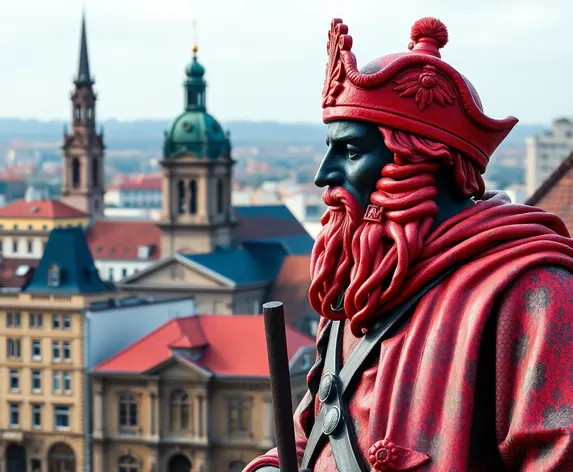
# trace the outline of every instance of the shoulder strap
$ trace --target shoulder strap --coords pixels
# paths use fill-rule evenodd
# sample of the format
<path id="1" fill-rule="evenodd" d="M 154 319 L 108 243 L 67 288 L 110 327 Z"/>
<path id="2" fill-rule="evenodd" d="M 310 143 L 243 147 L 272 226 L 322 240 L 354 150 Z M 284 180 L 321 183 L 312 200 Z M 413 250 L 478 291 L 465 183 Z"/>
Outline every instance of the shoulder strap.
<path id="1" fill-rule="evenodd" d="M 340 416 L 337 423 L 342 424 L 336 431 L 329 434 L 332 450 L 336 460 L 338 469 L 350 472 L 358 472 L 363 470 L 358 464 L 355 452 L 356 443 L 353 429 L 351 432 L 352 425 L 344 399 L 347 395 L 350 386 L 362 371 L 362 367 L 379 343 L 388 338 L 406 321 L 412 307 L 427 293 L 441 281 L 453 272 L 458 266 L 454 266 L 440 275 L 420 291 L 401 305 L 385 315 L 370 329 L 360 341 L 340 371 L 336 368 L 339 361 L 340 339 L 344 325 L 339 322 L 334 322 L 329 334 L 329 339 L 323 372 L 323 379 L 327 374 L 334 377 L 336 394 L 333 398 L 330 406 L 323 404 L 316 418 L 307 442 L 301 467 L 310 468 L 320 450 L 319 446 L 327 436 L 328 428 L 323 426 L 330 421 L 335 414 L 333 408 L 337 408 Z M 351 452 L 355 457 L 355 463 L 351 465 L 347 457 Z M 340 456 L 342 464 L 336 459 Z"/>

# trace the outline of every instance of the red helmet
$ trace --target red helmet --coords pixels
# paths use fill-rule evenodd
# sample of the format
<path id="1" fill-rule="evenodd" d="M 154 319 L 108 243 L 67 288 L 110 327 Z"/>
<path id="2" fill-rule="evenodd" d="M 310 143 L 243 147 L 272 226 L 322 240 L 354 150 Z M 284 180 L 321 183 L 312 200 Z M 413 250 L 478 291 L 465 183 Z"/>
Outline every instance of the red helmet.
<path id="1" fill-rule="evenodd" d="M 412 28 L 409 52 L 388 55 L 372 61 L 359 72 L 356 63 L 356 58 L 351 51 L 352 37 L 348 35 L 348 27 L 339 19 L 333 19 L 328 36 L 327 51 L 329 57 L 323 91 L 323 119 L 325 123 L 336 120 L 363 120 L 414 133 L 453 147 L 472 158 L 479 170 L 483 173 L 491 155 L 519 120 L 512 116 L 500 121 L 485 116 L 478 94 L 467 79 L 442 59 L 439 51 L 448 41 L 447 29 L 442 22 L 434 18 L 424 18 L 417 21 Z"/>

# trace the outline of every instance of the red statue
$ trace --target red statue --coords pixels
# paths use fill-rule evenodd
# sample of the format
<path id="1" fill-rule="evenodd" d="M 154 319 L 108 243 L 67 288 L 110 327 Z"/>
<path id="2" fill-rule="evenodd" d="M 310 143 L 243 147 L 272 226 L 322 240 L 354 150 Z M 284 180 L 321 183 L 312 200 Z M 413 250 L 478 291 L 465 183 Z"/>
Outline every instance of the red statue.
<path id="1" fill-rule="evenodd" d="M 409 52 L 383 56 L 358 71 L 347 26 L 335 18 L 329 32 L 327 73 L 323 93 L 323 119 L 328 125 L 327 152 L 314 182 L 327 189 L 324 196 L 328 209 L 312 255 L 310 302 L 322 318 L 317 339 L 318 359 L 308 375 L 308 392 L 294 414 L 298 466 L 317 472 L 402 471 L 573 471 L 573 243 L 562 220 L 537 208 L 512 204 L 504 193 L 485 192 L 482 176 L 492 153 L 517 123 L 517 119 L 494 120 L 485 115 L 476 91 L 466 78 L 441 59 L 440 50 L 448 41 L 447 28 L 437 19 L 423 18 L 413 25 Z M 278 470 L 278 457 L 275 449 L 248 464 L 246 472 Z"/>

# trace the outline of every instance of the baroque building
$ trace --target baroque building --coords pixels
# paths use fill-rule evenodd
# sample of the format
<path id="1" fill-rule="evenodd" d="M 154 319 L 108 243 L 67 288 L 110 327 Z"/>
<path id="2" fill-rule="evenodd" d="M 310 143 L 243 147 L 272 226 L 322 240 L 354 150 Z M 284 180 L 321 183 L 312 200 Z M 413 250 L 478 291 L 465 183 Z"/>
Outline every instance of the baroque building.
<path id="1" fill-rule="evenodd" d="M 252 316 L 199 315 L 171 320 L 109 359 L 96 366 L 91 375 L 93 388 L 93 430 L 92 434 L 93 472 L 123 471 L 136 472 L 239 472 L 253 459 L 276 445 L 275 438 L 263 316 Z M 287 327 L 287 341 L 290 364 L 293 404 L 298 404 L 306 390 L 305 377 L 316 354 L 313 340 Z"/>
<path id="2" fill-rule="evenodd" d="M 184 83 L 184 93 L 185 110 L 173 122 L 170 129 L 165 133 L 162 164 L 163 173 L 163 201 L 161 217 L 158 226 L 162 229 L 161 244 L 161 252 L 166 255 L 176 252 L 193 253 L 204 253 L 211 252 L 218 248 L 227 248 L 233 243 L 233 228 L 237 225 L 231 204 L 232 159 L 230 139 L 221 126 L 207 111 L 205 69 L 197 60 L 198 47 L 194 46 L 192 62 L 186 67 L 186 79 Z"/>
<path id="3" fill-rule="evenodd" d="M 198 49 L 194 46 L 191 61 L 185 69 L 184 94 L 184 111 L 176 117 L 165 135 L 161 164 L 163 184 L 161 216 L 155 227 L 160 229 L 160 251 L 152 253 L 157 258 L 142 269 L 119 280 L 116 284 L 121 291 L 135 295 L 148 295 L 174 297 L 193 295 L 199 314 L 259 314 L 263 303 L 269 298 L 284 261 L 293 256 L 306 256 L 307 262 L 314 242 L 304 228 L 284 205 L 233 207 L 231 201 L 233 161 L 230 139 L 216 119 L 207 112 L 205 69 L 199 62 L 197 56 Z M 105 221 L 97 221 L 94 228 L 113 224 Z M 307 296 L 300 291 L 296 291 L 306 302 Z M 140 234 L 153 234 L 151 229 Z M 105 230 L 102 235 L 111 234 Z"/>
<path id="4" fill-rule="evenodd" d="M 104 216 L 104 195 L 105 191 L 104 170 L 104 147 L 103 132 L 98 133 L 96 129 L 96 104 L 97 96 L 93 89 L 94 81 L 90 73 L 85 18 L 84 16 L 82 23 L 78 72 L 71 95 L 72 113 L 71 132 L 64 131 L 64 136 L 62 164 L 62 179 L 61 198 L 63 202 L 82 211 L 90 214 L 97 219 Z"/>
<path id="5" fill-rule="evenodd" d="M 109 287 L 99 278 L 84 237 L 83 229 L 78 228 L 57 228 L 52 230 L 43 256 L 31 279 L 22 290 L 16 293 L 0 292 L 0 409 L 0 452 L 3 472 L 81 471 L 89 470 L 85 460 L 90 445 L 85 436 L 89 428 L 89 416 L 85 406 L 86 394 L 86 375 L 84 367 L 84 310 L 94 303 L 105 301 L 109 296 Z"/>

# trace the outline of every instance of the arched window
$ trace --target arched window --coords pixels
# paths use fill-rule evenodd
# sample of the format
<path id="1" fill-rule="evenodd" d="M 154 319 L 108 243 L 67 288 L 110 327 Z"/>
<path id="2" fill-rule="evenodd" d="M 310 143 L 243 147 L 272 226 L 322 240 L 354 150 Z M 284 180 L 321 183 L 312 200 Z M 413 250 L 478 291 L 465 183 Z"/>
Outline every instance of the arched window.
<path id="1" fill-rule="evenodd" d="M 80 105 L 76 105 L 74 111 L 74 117 L 76 121 L 81 121 L 82 117 L 82 109 Z"/>
<path id="2" fill-rule="evenodd" d="M 187 95 L 188 105 L 191 106 L 197 105 L 196 100 L 196 95 L 197 95 L 195 90 L 191 88 L 189 88 L 187 92 Z"/>
<path id="3" fill-rule="evenodd" d="M 196 214 L 197 212 L 197 184 L 195 180 L 191 180 L 189 183 L 189 213 L 192 214 Z"/>
<path id="4" fill-rule="evenodd" d="M 92 121 L 94 118 L 94 111 L 93 107 L 89 106 L 87 109 L 87 117 L 88 121 Z"/>
<path id="5" fill-rule="evenodd" d="M 97 159 L 93 159 L 92 162 L 92 183 L 94 187 L 97 187 L 99 183 L 99 162 Z"/>
<path id="6" fill-rule="evenodd" d="M 188 430 L 190 422 L 190 408 L 188 395 L 182 390 L 175 390 L 170 397 L 170 429 L 173 431 Z"/>
<path id="7" fill-rule="evenodd" d="M 80 163 L 78 158 L 74 158 L 72 161 L 72 182 L 73 188 L 78 188 L 80 185 Z"/>
<path id="8" fill-rule="evenodd" d="M 246 466 L 242 461 L 234 461 L 229 464 L 228 472 L 242 472 Z"/>
<path id="9" fill-rule="evenodd" d="M 178 181 L 177 189 L 178 213 L 182 215 L 185 211 L 185 187 L 184 183 L 181 179 L 180 181 Z"/>
<path id="10" fill-rule="evenodd" d="M 168 468 L 168 472 L 191 472 L 192 465 L 188 458 L 182 455 L 183 454 L 179 454 L 174 456 L 170 459 Z"/>
<path id="11" fill-rule="evenodd" d="M 217 212 L 220 214 L 224 212 L 224 190 L 223 183 L 222 179 L 218 179 L 217 182 Z"/>
<path id="12" fill-rule="evenodd" d="M 76 471 L 75 464 L 75 454 L 69 445 L 60 442 L 53 445 L 48 452 L 48 471 L 58 471 L 74 472 Z"/>
<path id="13" fill-rule="evenodd" d="M 136 458 L 130 455 L 124 455 L 119 458 L 118 465 L 118 472 L 139 472 L 138 463 Z"/>

